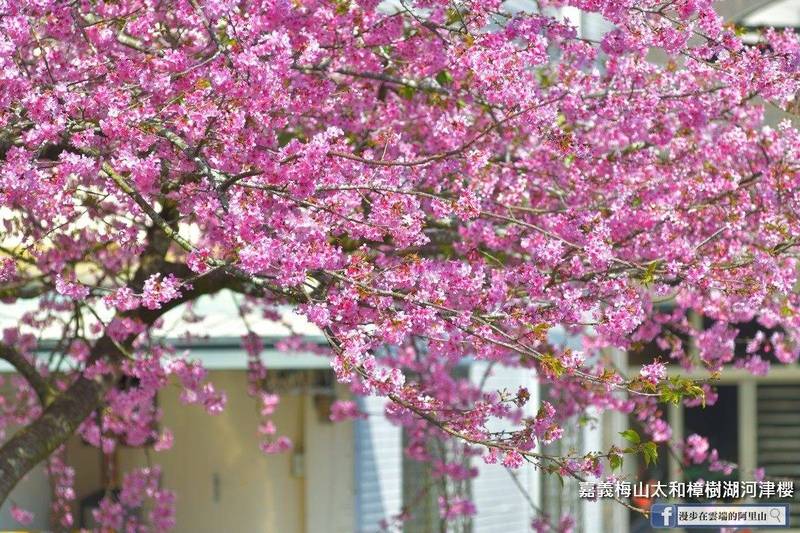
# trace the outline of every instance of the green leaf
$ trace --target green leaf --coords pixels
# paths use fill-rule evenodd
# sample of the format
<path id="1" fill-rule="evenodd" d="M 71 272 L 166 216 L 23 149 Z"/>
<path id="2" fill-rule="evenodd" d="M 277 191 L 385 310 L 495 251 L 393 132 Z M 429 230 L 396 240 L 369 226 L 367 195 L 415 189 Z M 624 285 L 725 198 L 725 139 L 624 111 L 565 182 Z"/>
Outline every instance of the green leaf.
<path id="1" fill-rule="evenodd" d="M 455 8 L 449 8 L 446 13 L 446 24 L 449 25 L 453 24 L 458 21 L 461 17 L 457 9 Z"/>
<path id="2" fill-rule="evenodd" d="M 341 15 L 346 14 L 350 10 L 351 4 L 351 0 L 338 0 L 334 3 L 336 3 L 336 14 Z"/>
<path id="3" fill-rule="evenodd" d="M 670 403 L 676 405 L 682 400 L 682 396 L 680 392 L 676 389 L 672 389 L 665 385 L 662 389 L 660 393 L 660 401 L 664 403 Z"/>
<path id="4" fill-rule="evenodd" d="M 626 440 L 634 444 L 638 444 L 642 441 L 639 435 L 635 430 L 631 429 L 627 429 L 619 434 Z"/>
<path id="5" fill-rule="evenodd" d="M 641 281 L 644 286 L 647 287 L 655 281 L 656 275 L 657 270 L 660 264 L 658 260 L 652 261 L 648 264 L 646 269 L 640 276 Z"/>
<path id="6" fill-rule="evenodd" d="M 706 406 L 706 402 L 705 391 L 700 387 L 693 384 L 688 387 L 688 393 L 691 397 L 695 399 L 700 398 L 703 408 L 707 407 Z"/>
<path id="7" fill-rule="evenodd" d="M 623 457 L 620 455 L 610 455 L 608 459 L 609 459 L 610 468 L 613 471 L 621 468 L 623 464 Z"/>
<path id="8" fill-rule="evenodd" d="M 416 93 L 416 88 L 404 85 L 398 88 L 397 92 L 403 99 L 410 100 L 413 98 Z"/>
<path id="9" fill-rule="evenodd" d="M 658 457 L 658 453 L 657 446 L 655 442 L 647 442 L 642 446 L 642 450 L 646 466 L 649 466 L 650 462 L 655 463 Z"/>
<path id="10" fill-rule="evenodd" d="M 437 74 L 435 78 L 438 83 L 443 86 L 449 85 L 453 79 L 451 74 L 446 70 L 442 70 Z"/>
<path id="11" fill-rule="evenodd" d="M 559 377 L 564 373 L 565 369 L 563 363 L 551 354 L 543 354 L 539 360 L 543 367 L 545 367 L 549 372 L 557 377 Z"/>

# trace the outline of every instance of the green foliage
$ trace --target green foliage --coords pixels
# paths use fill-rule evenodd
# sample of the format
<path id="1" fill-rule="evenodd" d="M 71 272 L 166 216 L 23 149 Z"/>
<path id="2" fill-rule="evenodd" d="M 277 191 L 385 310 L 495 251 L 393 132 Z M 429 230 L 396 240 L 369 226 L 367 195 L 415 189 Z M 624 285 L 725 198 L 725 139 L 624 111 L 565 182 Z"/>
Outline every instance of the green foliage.
<path id="1" fill-rule="evenodd" d="M 446 86 L 451 84 L 453 80 L 452 76 L 448 70 L 442 70 L 437 74 L 435 78 L 438 83 L 442 86 Z"/>
<path id="2" fill-rule="evenodd" d="M 623 464 L 623 456 L 619 454 L 611 454 L 608 458 L 609 464 L 612 471 L 622 468 Z"/>
<path id="3" fill-rule="evenodd" d="M 565 369 L 563 363 L 551 354 L 545 354 L 539 358 L 539 361 L 543 367 L 547 369 L 550 373 L 559 378 L 564 373 Z"/>
<path id="4" fill-rule="evenodd" d="M 336 14 L 341 15 L 348 13 L 350 9 L 351 5 L 351 0 L 336 0 L 336 6 L 335 10 Z"/>
<path id="5" fill-rule="evenodd" d="M 628 429 L 619 433 L 631 446 L 621 451 L 625 453 L 635 454 L 642 453 L 646 466 L 656 462 L 658 457 L 658 452 L 657 445 L 654 441 L 643 442 L 638 432 L 633 429 Z M 608 460 L 612 470 L 622 467 L 623 462 L 623 458 L 618 449 L 614 445 L 611 449 L 608 455 Z"/>
<path id="6" fill-rule="evenodd" d="M 651 442 L 644 443 L 641 447 L 646 466 L 656 462 L 658 457 L 658 452 L 656 443 L 651 441 Z"/>
<path id="7" fill-rule="evenodd" d="M 642 284 L 646 287 L 650 286 L 655 280 L 657 271 L 660 265 L 660 261 L 652 261 L 647 264 L 645 271 L 641 273 L 640 278 L 639 278 Z"/>
<path id="8" fill-rule="evenodd" d="M 406 85 L 401 85 L 397 90 L 398 95 L 402 98 L 407 100 L 411 100 L 416 95 L 417 89 L 413 87 Z"/>
<path id="9" fill-rule="evenodd" d="M 635 430 L 631 429 L 627 429 L 619 434 L 626 440 L 631 443 L 635 445 L 641 443 L 641 438 Z"/>
<path id="10" fill-rule="evenodd" d="M 705 407 L 705 391 L 693 380 L 677 376 L 673 376 L 666 382 L 661 385 L 658 392 L 660 401 L 664 403 L 679 404 L 684 398 L 695 399 L 700 399 L 703 407 Z"/>

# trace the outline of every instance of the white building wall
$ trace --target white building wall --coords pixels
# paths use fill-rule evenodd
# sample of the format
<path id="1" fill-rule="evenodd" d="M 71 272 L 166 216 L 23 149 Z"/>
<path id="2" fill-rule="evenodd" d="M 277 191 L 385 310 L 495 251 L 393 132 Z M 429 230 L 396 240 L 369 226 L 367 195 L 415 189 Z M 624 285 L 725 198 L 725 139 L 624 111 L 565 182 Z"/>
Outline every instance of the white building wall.
<path id="1" fill-rule="evenodd" d="M 530 524 L 536 514 L 531 504 L 540 507 L 540 474 L 532 465 L 527 464 L 514 472 L 522 488 L 515 483 L 511 473 L 500 464 L 489 465 L 477 457 L 472 464 L 478 469 L 479 474 L 472 484 L 472 497 L 477 509 L 477 515 L 473 521 L 473 533 L 521 533 L 530 531 Z M 485 382 L 485 390 L 506 390 L 513 394 L 522 386 L 526 386 L 531 394 L 531 398 L 526 406 L 526 411 L 531 414 L 535 413 L 539 404 L 538 387 L 533 370 L 495 365 Z M 475 362 L 470 367 L 470 377 L 473 382 L 481 382 L 489 366 L 487 362 Z M 503 429 L 503 424 L 499 421 L 489 428 L 495 430 Z"/>
<path id="2" fill-rule="evenodd" d="M 340 422 L 334 423 L 320 419 L 315 406 L 313 396 L 309 395 L 306 399 L 306 412 L 304 432 L 305 436 L 305 447 L 303 461 L 305 484 L 305 525 L 307 533 L 349 533 L 355 530 L 355 475 L 354 424 L 350 422 Z"/>
<path id="3" fill-rule="evenodd" d="M 35 514 L 33 521 L 28 527 L 35 530 L 45 530 L 49 528 L 50 485 L 43 466 L 39 465 L 35 468 L 20 482 L 0 509 L 0 531 L 16 531 L 22 528 L 11 516 L 10 511 L 12 504 L 16 504 L 22 508 Z"/>

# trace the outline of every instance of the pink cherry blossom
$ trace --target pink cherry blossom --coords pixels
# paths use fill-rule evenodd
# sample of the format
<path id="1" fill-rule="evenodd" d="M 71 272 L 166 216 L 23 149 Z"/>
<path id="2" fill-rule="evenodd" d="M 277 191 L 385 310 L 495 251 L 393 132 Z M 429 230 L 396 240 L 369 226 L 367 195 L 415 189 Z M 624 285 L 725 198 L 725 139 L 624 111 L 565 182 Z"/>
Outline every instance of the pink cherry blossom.
<path id="1" fill-rule="evenodd" d="M 684 454 L 687 459 L 693 463 L 698 464 L 703 462 L 707 459 L 709 450 L 709 444 L 707 439 L 696 434 L 692 434 L 686 439 L 686 443 L 684 449 Z"/>
<path id="2" fill-rule="evenodd" d="M 81 300 L 87 297 L 90 291 L 88 287 L 82 285 L 66 279 L 64 279 L 60 274 L 56 276 L 55 285 L 57 292 L 61 294 L 77 300 Z"/>
<path id="3" fill-rule="evenodd" d="M 12 505 L 10 509 L 11 514 L 13 519 L 21 525 L 26 526 L 31 524 L 33 520 L 34 516 L 31 512 L 24 509 L 16 505 Z"/>
<path id="4" fill-rule="evenodd" d="M 74 3 L 10 0 L 1 22 L 0 154 L 0 300 L 26 309 L 3 335 L 0 355 L 20 372 L 3 380 L 0 401 L 0 460 L 18 467 L 1 487 L 0 500 L 43 457 L 54 488 L 52 515 L 60 528 L 71 528 L 74 476 L 62 448 L 74 433 L 107 454 L 123 446 L 166 451 L 177 437 L 163 423 L 157 398 L 170 383 L 178 384 L 182 404 L 200 406 L 210 415 L 222 413 L 227 396 L 191 351 L 177 351 L 169 334 L 175 321 L 198 322 L 198 300 L 235 295 L 247 360 L 246 391 L 258 412 L 259 447 L 268 454 L 293 448 L 275 414 L 282 408 L 256 322 L 273 321 L 289 332 L 275 348 L 321 355 L 353 396 L 334 402 L 330 415 L 335 422 L 362 418 L 356 396 L 374 394 L 386 400 L 384 416 L 405 430 L 407 457 L 427 463 L 446 488 L 440 514 L 450 522 L 481 512 L 455 488 L 477 475 L 472 460 L 514 470 L 531 462 L 540 472 L 584 479 L 600 476 L 619 448 L 547 455 L 541 450 L 608 410 L 631 417 L 642 437 L 683 454 L 685 461 L 729 473 L 734 467 L 699 434 L 676 443 L 662 399 L 694 408 L 718 399 L 711 384 L 682 377 L 683 370 L 710 376 L 736 366 L 759 375 L 800 358 L 800 297 L 797 293 L 800 132 L 791 121 L 768 122 L 767 108 L 797 114 L 800 85 L 800 42 L 794 32 L 765 29 L 746 43 L 709 0 L 646 2 L 603 0 L 541 1 L 537 12 L 513 11 L 501 1 L 409 0 L 395 12 L 384 2 L 138 2 Z M 159 482 L 155 467 L 127 471 L 120 501 L 106 497 L 94 514 L 102 528 L 157 532 L 175 527 L 174 494 Z M 603 34 L 588 38 L 559 10 L 566 5 L 610 24 Z M 653 347 L 661 354 L 630 373 L 610 359 L 611 352 L 648 353 Z M 574 530 L 570 517 L 539 517 L 536 530 Z M 291 328 L 298 315 L 325 339 L 305 338 Z M 47 336 L 60 339 L 53 357 L 43 358 L 36 344 Z M 53 425 L 45 412 L 69 413 L 69 420 Z M 399 529 L 412 510 L 384 520 Z M 514 385 L 495 384 L 511 374 Z"/>
<path id="5" fill-rule="evenodd" d="M 366 418 L 366 414 L 361 412 L 354 401 L 338 400 L 332 404 L 330 417 L 331 421 L 337 422 L 347 420 L 352 420 Z"/>
<path id="6" fill-rule="evenodd" d="M 456 497 L 449 499 L 440 496 L 438 500 L 440 515 L 441 516 L 446 519 L 453 519 L 459 517 L 472 516 L 476 514 L 476 507 L 470 500 L 463 498 Z"/>
<path id="7" fill-rule="evenodd" d="M 656 385 L 660 382 L 666 379 L 666 365 L 660 362 L 656 362 L 643 366 L 639 373 L 643 379 L 653 385 Z"/>

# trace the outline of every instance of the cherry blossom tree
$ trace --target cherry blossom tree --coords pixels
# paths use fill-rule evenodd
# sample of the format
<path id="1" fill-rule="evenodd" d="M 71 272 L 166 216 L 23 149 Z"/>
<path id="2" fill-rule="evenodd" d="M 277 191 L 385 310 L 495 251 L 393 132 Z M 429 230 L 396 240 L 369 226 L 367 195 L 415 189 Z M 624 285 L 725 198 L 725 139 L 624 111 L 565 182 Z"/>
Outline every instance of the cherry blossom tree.
<path id="1" fill-rule="evenodd" d="M 185 403 L 198 403 L 214 414 L 225 406 L 201 365 L 177 353 L 157 335 L 163 313 L 224 289 L 244 295 L 247 308 L 272 317 L 288 305 L 324 331 L 335 376 L 358 394 L 377 394 L 389 399 L 387 415 L 410 434 L 407 453 L 451 480 L 469 479 L 475 472 L 430 453 L 429 442 L 512 469 L 529 462 L 545 473 L 582 479 L 610 474 L 631 453 L 655 461 L 657 443 L 671 444 L 688 462 L 730 469 L 698 434 L 674 443 L 662 409 L 668 402 L 695 405 L 713 402 L 712 378 L 733 361 L 738 323 L 756 320 L 763 330 L 751 340 L 743 366 L 764 373 L 769 363 L 758 354 L 768 347 L 781 363 L 794 363 L 800 352 L 797 276 L 800 133 L 789 121 L 766 127 L 765 108 L 793 109 L 800 71 L 800 45 L 792 32 L 766 31 L 748 45 L 714 12 L 711 0 L 540 0 L 532 10 L 514 12 L 497 0 L 198 0 L 36 1 L 4 0 L 0 20 L 1 106 L 0 160 L 0 294 L 5 302 L 36 301 L 15 328 L 3 331 L 0 356 L 18 371 L 0 406 L 0 428 L 17 427 L 0 446 L 0 502 L 32 467 L 45 461 L 54 486 L 55 527 L 70 527 L 73 473 L 63 458 L 63 444 L 75 433 L 109 454 L 118 443 L 168 449 L 170 433 L 153 434 L 153 399 L 171 378 L 180 382 Z M 119 497 L 104 499 L 95 517 L 108 528 L 166 530 L 173 526 L 172 493 L 158 482 L 158 467 L 126 473 Z M 540 446 L 561 438 L 564 421 L 591 408 L 632 413 L 646 429 L 625 432 L 619 446 L 582 455 L 548 456 Z M 528 389 L 496 391 L 457 377 L 453 368 L 466 357 L 517 370 L 548 385 L 551 395 L 527 416 Z M 250 357 L 250 393 L 262 409 L 265 453 L 282 452 L 292 445 L 269 420 L 280 399 L 266 388 L 258 337 L 242 339 Z M 609 353 L 653 341 L 668 355 L 627 376 L 613 365 Z M 587 39 L 558 9 L 566 5 L 603 16 L 614 27 L 599 40 Z M 476 512 L 470 500 L 457 495 L 440 499 L 442 518 L 457 521 Z M 60 331 L 54 359 L 35 355 L 44 329 Z M 581 351 L 551 342 L 547 333 L 558 326 L 582 341 Z M 677 369 L 706 368 L 708 382 L 667 376 L 667 362 Z M 353 404 L 341 403 L 332 410 L 338 420 L 361 416 Z M 129 512 L 149 501 L 149 517 Z M 117 387 L 122 376 L 137 378 L 134 386 Z M 20 523 L 31 519 L 27 510 L 13 509 Z M 488 429 L 500 418 L 509 429 Z"/>

